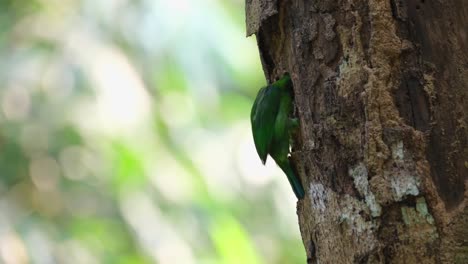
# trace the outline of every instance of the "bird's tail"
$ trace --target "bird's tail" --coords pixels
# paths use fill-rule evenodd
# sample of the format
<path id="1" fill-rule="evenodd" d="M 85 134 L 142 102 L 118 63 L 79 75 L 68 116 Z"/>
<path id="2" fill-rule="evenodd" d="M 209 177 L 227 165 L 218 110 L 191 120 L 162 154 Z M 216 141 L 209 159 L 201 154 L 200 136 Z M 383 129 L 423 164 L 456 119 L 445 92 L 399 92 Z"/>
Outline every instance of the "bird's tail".
<path id="1" fill-rule="evenodd" d="M 299 200 L 303 198 L 305 194 L 304 189 L 301 183 L 299 178 L 293 170 L 288 160 L 284 162 L 278 163 L 279 166 L 283 171 L 286 175 L 296 196 Z"/>

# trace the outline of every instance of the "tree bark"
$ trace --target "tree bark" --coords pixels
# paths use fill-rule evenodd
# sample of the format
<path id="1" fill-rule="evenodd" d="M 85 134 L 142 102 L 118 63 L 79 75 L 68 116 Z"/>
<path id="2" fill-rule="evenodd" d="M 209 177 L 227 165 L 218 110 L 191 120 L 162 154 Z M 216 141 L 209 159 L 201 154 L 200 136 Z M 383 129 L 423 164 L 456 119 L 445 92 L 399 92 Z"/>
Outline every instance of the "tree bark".
<path id="1" fill-rule="evenodd" d="M 295 114 L 300 120 L 300 131 L 295 138 L 291 158 L 302 180 L 307 196 L 298 202 L 297 210 L 302 237 L 309 263 L 468 263 L 468 149 L 467 145 L 468 23 L 468 4 L 461 0 L 246 0 L 247 35 L 256 34 L 263 67 L 267 80 L 272 82 L 286 72 L 290 73 L 294 84 Z"/>

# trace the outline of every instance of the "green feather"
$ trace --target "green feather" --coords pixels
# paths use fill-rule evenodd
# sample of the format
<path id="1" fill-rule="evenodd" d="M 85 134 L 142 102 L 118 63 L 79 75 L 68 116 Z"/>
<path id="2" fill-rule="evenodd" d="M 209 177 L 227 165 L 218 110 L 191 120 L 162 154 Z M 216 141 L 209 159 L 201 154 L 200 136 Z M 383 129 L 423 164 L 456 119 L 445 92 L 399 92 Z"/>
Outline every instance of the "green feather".
<path id="1" fill-rule="evenodd" d="M 293 86 L 289 75 L 286 75 L 278 81 L 261 89 L 258 94 L 253 105 L 251 113 L 251 121 L 253 136 L 257 152 L 261 160 L 265 164 L 268 154 L 271 156 L 287 176 L 295 194 L 300 200 L 304 195 L 304 191 L 299 179 L 294 172 L 288 160 L 289 148 L 290 131 L 294 126 L 290 125 L 295 122 L 290 120 L 289 116 L 293 108 L 292 99 L 289 88 Z"/>
<path id="2" fill-rule="evenodd" d="M 257 152 L 264 165 L 265 164 L 269 150 L 270 144 L 273 140 L 274 130 L 272 129 L 275 125 L 276 118 L 278 113 L 281 96 L 281 91 L 273 86 L 268 86 L 261 89 L 258 94 L 254 103 L 251 114 L 251 121 L 254 140 Z"/>

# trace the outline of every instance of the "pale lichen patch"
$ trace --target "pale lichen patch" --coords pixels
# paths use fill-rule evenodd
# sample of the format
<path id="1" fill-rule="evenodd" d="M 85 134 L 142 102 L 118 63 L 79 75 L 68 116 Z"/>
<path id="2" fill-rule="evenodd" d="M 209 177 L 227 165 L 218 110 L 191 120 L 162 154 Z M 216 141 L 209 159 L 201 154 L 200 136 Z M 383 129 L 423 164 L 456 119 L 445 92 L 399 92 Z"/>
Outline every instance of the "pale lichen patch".
<path id="1" fill-rule="evenodd" d="M 364 164 L 360 162 L 356 167 L 349 169 L 349 174 L 354 180 L 354 185 L 360 194 L 365 197 L 365 201 L 373 217 L 377 217 L 381 215 L 381 206 L 377 202 L 375 196 L 372 192 L 369 187 L 368 172 Z"/>
<path id="2" fill-rule="evenodd" d="M 410 195 L 415 196 L 419 195 L 419 190 L 420 182 L 413 176 L 407 173 L 401 173 L 400 175 L 391 178 L 391 184 L 393 195 L 394 200 L 397 201 L 402 201 L 406 196 Z"/>
<path id="3" fill-rule="evenodd" d="M 423 217 L 424 217 L 429 224 L 434 224 L 434 219 L 430 213 L 428 209 L 426 201 L 424 197 L 421 197 L 417 199 L 416 204 L 416 211 Z"/>
<path id="4" fill-rule="evenodd" d="M 363 70 L 362 65 L 363 58 L 365 57 L 362 47 L 361 39 L 358 34 L 350 34 L 349 28 L 338 25 L 336 27 L 336 32 L 342 45 L 343 58 L 338 66 L 338 74 L 336 80 L 339 95 L 346 98 L 354 93 L 358 87 L 361 87 L 361 83 L 367 78 L 365 70 Z M 353 13 L 355 24 L 353 27 L 353 31 L 358 31 L 362 26 L 361 18 L 357 13 Z"/>
<path id="5" fill-rule="evenodd" d="M 318 210 L 322 213 L 324 213 L 326 209 L 327 197 L 324 186 L 323 185 L 318 183 L 318 184 L 311 183 L 310 186 L 309 192 L 309 196 L 311 200 L 311 203 L 314 208 L 314 209 Z"/>
<path id="6" fill-rule="evenodd" d="M 393 144 L 391 148 L 392 148 L 392 158 L 397 161 L 402 161 L 404 158 L 404 146 L 402 141 L 399 141 L 394 144 Z"/>
<path id="7" fill-rule="evenodd" d="M 435 222 L 427 207 L 427 204 L 424 197 L 420 197 L 416 199 L 416 207 L 402 206 L 401 209 L 401 213 L 403 221 L 405 228 L 401 227 L 399 231 L 401 237 L 406 237 L 414 239 L 420 239 L 429 242 L 433 241 L 439 237 L 439 235 L 435 226 Z M 419 235 L 415 236 L 410 235 L 412 233 L 416 233 Z"/>
<path id="8" fill-rule="evenodd" d="M 341 208 L 341 213 L 339 219 L 340 224 L 346 223 L 349 228 L 356 232 L 360 233 L 371 230 L 373 225 L 371 221 L 366 221 L 360 214 L 361 211 L 367 211 L 365 204 L 352 197 L 348 195 L 345 195 Z"/>
<path id="9" fill-rule="evenodd" d="M 349 195 L 345 195 L 340 199 L 339 212 L 338 218 L 341 232 L 346 234 L 347 237 L 353 237 L 355 243 L 359 243 L 362 248 L 366 250 L 372 250 L 377 244 L 377 240 L 374 233 L 379 227 L 379 221 L 375 219 L 369 219 L 364 215 L 368 215 L 369 211 L 365 203 Z"/>

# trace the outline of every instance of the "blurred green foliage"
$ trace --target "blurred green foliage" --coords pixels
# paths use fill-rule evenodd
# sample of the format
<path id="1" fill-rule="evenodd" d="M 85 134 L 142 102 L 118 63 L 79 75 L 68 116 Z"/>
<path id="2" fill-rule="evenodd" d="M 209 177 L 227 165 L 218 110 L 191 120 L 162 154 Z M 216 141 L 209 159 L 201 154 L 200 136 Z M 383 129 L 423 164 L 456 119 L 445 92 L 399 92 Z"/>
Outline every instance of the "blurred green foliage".
<path id="1" fill-rule="evenodd" d="M 0 174 L 0 263 L 301 263 L 306 262 L 295 216 L 295 198 L 284 175 L 271 163 L 263 167 L 255 152 L 251 138 L 248 118 L 252 100 L 264 80 L 254 38 L 245 39 L 243 0 L 178 0 L 174 1 L 134 0 L 32 0 L 28 1 L 0 0 Z"/>

